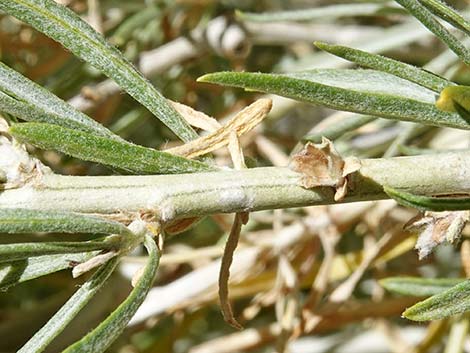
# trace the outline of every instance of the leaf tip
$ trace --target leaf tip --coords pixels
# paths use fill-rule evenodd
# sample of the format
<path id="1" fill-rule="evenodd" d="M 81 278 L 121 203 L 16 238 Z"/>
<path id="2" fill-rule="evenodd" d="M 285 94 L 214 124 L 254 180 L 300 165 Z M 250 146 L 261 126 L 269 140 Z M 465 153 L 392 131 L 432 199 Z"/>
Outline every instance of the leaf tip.
<path id="1" fill-rule="evenodd" d="M 325 51 L 329 51 L 328 50 L 331 46 L 331 45 L 325 42 L 319 41 L 314 41 L 313 44 L 318 48 Z"/>
<path id="2" fill-rule="evenodd" d="M 201 76 L 196 79 L 197 82 L 206 83 L 210 83 L 211 81 L 212 76 L 213 78 L 213 74 L 206 74 L 202 76 Z"/>

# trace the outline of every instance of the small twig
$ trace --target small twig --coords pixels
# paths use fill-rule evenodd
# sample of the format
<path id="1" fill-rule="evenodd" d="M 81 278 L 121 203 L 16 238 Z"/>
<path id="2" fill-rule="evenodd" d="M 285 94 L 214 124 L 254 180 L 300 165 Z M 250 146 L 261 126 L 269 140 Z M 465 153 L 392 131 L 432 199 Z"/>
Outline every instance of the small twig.
<path id="1" fill-rule="evenodd" d="M 461 260 L 464 271 L 467 278 L 470 278 L 470 240 L 467 239 L 462 242 L 461 249 Z"/>
<path id="2" fill-rule="evenodd" d="M 102 20 L 100 12 L 100 5 L 99 0 L 88 0 L 88 21 L 91 26 L 99 33 L 103 33 L 103 27 Z"/>
<path id="3" fill-rule="evenodd" d="M 330 296 L 329 299 L 330 302 L 339 303 L 343 302 L 348 299 L 351 295 L 357 284 L 362 277 L 365 272 L 380 253 L 380 252 L 388 243 L 393 237 L 394 233 L 392 230 L 383 235 L 381 239 L 368 250 L 365 255 L 363 260 L 356 270 L 340 285 L 336 288 Z"/>
<path id="4" fill-rule="evenodd" d="M 313 283 L 310 294 L 305 303 L 302 310 L 302 313 L 304 321 L 304 325 L 307 331 L 311 331 L 312 327 L 309 327 L 317 321 L 312 313 L 317 307 L 323 294 L 325 293 L 329 279 L 330 273 L 336 253 L 335 250 L 336 246 L 340 239 L 340 235 L 334 225 L 325 230 L 320 230 L 319 235 L 324 251 L 324 258 L 317 275 Z"/>

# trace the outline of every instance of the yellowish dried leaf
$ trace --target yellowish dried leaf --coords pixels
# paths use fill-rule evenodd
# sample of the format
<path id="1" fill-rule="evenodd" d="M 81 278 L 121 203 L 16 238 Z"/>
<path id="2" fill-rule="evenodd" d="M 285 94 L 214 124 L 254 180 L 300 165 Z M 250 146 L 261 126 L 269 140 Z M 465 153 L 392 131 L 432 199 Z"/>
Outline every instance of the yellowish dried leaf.
<path id="1" fill-rule="evenodd" d="M 188 106 L 181 103 L 176 102 L 169 100 L 170 104 L 175 108 L 191 126 L 202 129 L 202 130 L 210 132 L 214 132 L 222 126 L 217 120 L 207 115 Z"/>
<path id="2" fill-rule="evenodd" d="M 269 99 L 260 99 L 244 109 L 233 117 L 227 124 L 206 136 L 199 138 L 177 147 L 166 150 L 166 152 L 181 156 L 188 158 L 194 158 L 206 154 L 223 147 L 228 146 L 231 132 L 236 132 L 237 137 L 239 137 L 252 129 L 260 123 L 267 115 L 271 109 L 272 105 L 272 101 Z"/>

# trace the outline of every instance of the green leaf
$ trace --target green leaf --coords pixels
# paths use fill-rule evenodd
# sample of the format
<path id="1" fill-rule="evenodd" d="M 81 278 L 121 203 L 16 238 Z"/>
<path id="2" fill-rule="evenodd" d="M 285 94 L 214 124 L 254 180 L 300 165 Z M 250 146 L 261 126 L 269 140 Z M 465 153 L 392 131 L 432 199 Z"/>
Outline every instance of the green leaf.
<path id="1" fill-rule="evenodd" d="M 99 250 L 94 252 L 74 254 L 46 255 L 12 262 L 10 263 L 0 264 L 0 290 L 5 290 L 14 285 L 34 279 L 62 270 L 73 267 L 73 264 L 84 262 L 99 254 Z"/>
<path id="2" fill-rule="evenodd" d="M 321 143 L 323 136 L 330 140 L 334 140 L 340 137 L 344 134 L 348 132 L 358 128 L 376 119 L 376 117 L 371 116 L 359 115 L 355 115 L 330 126 L 321 131 L 305 135 L 302 139 L 303 142 Z"/>
<path id="3" fill-rule="evenodd" d="M 83 160 L 95 162 L 125 170 L 133 173 L 160 174 L 185 173 L 215 170 L 206 164 L 152 149 L 89 134 L 79 131 L 69 129 L 54 125 L 38 123 L 13 124 L 9 131 L 14 137 L 18 139 L 43 149 L 53 149 Z"/>
<path id="4" fill-rule="evenodd" d="M 31 81 L 17 72 L 0 62 L 0 111 L 6 112 L 18 118 L 31 121 L 43 122 L 80 130 L 91 133 L 119 140 L 121 139 L 103 126 L 70 105 L 39 85 Z"/>
<path id="5" fill-rule="evenodd" d="M 454 85 L 454 83 L 424 70 L 380 55 L 372 54 L 356 49 L 338 45 L 332 45 L 320 42 L 315 42 L 316 46 L 321 49 L 332 54 L 365 67 L 385 72 L 418 84 L 439 93 L 448 86 Z"/>
<path id="6" fill-rule="evenodd" d="M 97 68 L 115 81 L 128 93 L 152 112 L 179 137 L 185 142 L 199 137 L 196 133 L 155 88 L 151 83 L 128 62 L 119 50 L 107 43 L 103 37 L 71 10 L 57 3 L 53 0 L 11 0 L 7 1 L 0 1 L 0 9 L 32 26 L 41 32 L 60 43 L 74 54 Z"/>
<path id="7" fill-rule="evenodd" d="M 445 291 L 435 295 L 425 300 L 420 302 L 409 308 L 403 313 L 403 316 L 411 320 L 418 321 L 439 320 L 454 315 L 463 313 L 470 310 L 470 280 L 466 280 Z"/>
<path id="8" fill-rule="evenodd" d="M 463 16 L 453 9 L 448 5 L 441 1 L 437 0 L 419 0 L 419 2 L 435 15 L 441 18 L 450 24 L 466 33 L 468 35 L 470 35 L 470 24 Z"/>
<path id="9" fill-rule="evenodd" d="M 412 146 L 410 146 L 399 144 L 397 147 L 399 152 L 403 155 L 406 156 L 411 156 L 427 154 L 436 154 L 440 153 L 451 152 L 448 150 L 443 151 L 441 150 L 429 149 Z"/>
<path id="10" fill-rule="evenodd" d="M 109 39 L 110 43 L 114 44 L 118 46 L 124 45 L 133 35 L 134 31 L 140 30 L 143 27 L 149 22 L 156 19 L 161 17 L 162 11 L 158 7 L 154 6 L 145 6 L 142 10 L 125 19 Z"/>
<path id="11" fill-rule="evenodd" d="M 154 240 L 146 234 L 145 239 L 145 243 L 149 256 L 146 266 L 142 274 L 131 293 L 121 305 L 105 320 L 97 327 L 79 341 L 66 349 L 63 353 L 75 353 L 90 352 L 97 353 L 104 352 L 110 345 L 123 331 L 128 323 L 144 300 L 153 283 L 154 278 L 158 267 L 160 256 L 160 251 L 157 247 Z"/>
<path id="12" fill-rule="evenodd" d="M 400 9 L 395 7 L 387 6 L 383 4 L 376 4 L 370 3 L 368 4 L 340 4 L 329 6 L 318 7 L 307 9 L 288 11 L 257 13 L 247 13 L 239 11 L 238 10 L 237 15 L 241 20 L 253 22 L 266 22 L 289 21 L 302 21 L 323 20 L 326 18 L 333 18 L 359 16 L 368 16 L 379 15 L 389 13 L 401 13 Z"/>
<path id="13" fill-rule="evenodd" d="M 470 125 L 456 113 L 446 112 L 437 109 L 434 104 L 436 97 L 435 93 L 426 88 L 387 73 L 371 70 L 319 69 L 289 74 L 272 74 L 237 72 L 223 72 L 210 74 L 200 77 L 198 81 L 222 84 L 270 93 L 315 104 L 323 105 L 334 109 L 348 111 L 398 120 L 417 122 L 425 125 L 444 126 L 470 130 Z"/>
<path id="14" fill-rule="evenodd" d="M 415 277 L 390 277 L 379 281 L 380 285 L 389 291 L 400 294 L 419 297 L 430 296 L 440 293 L 448 289 L 465 280 L 464 278 L 442 278 L 434 279 Z"/>
<path id="15" fill-rule="evenodd" d="M 103 286 L 116 267 L 118 261 L 118 257 L 112 259 L 98 269 L 91 278 L 86 281 L 73 295 L 54 315 L 17 353 L 37 353 L 42 352 L 53 339 L 59 335 L 70 322 Z"/>
<path id="16" fill-rule="evenodd" d="M 441 212 L 442 211 L 447 211 L 470 210 L 470 197 L 433 197 L 417 195 L 402 191 L 397 190 L 387 186 L 384 186 L 384 190 L 387 194 L 401 205 L 411 207 L 422 210 L 428 210 Z"/>
<path id="17" fill-rule="evenodd" d="M 103 250 L 119 249 L 121 242 L 115 237 L 111 237 L 111 239 L 98 240 L 79 242 L 37 242 L 23 243 L 1 244 L 0 247 L 0 263 L 8 262 L 40 256 L 58 254 L 68 254 L 88 252 L 88 251 Z"/>
<path id="18" fill-rule="evenodd" d="M 470 64 L 470 51 L 453 35 L 433 17 L 433 13 L 430 11 L 417 0 L 397 0 L 395 1 L 405 8 L 425 26 L 438 37 L 466 64 Z"/>
<path id="19" fill-rule="evenodd" d="M 110 234 L 127 234 L 130 232 L 127 227 L 119 223 L 94 216 L 68 212 L 31 210 L 21 209 L 0 209 L 0 233 L 21 233 L 44 232 L 79 233 Z"/>

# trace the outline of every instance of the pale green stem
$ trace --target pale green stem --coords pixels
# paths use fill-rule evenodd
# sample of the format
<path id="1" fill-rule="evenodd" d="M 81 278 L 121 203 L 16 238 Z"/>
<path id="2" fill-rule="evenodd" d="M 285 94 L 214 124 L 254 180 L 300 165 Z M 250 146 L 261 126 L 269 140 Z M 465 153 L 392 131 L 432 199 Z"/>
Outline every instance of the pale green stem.
<path id="1" fill-rule="evenodd" d="M 470 324 L 469 317 L 463 316 L 454 321 L 451 327 L 448 339 L 445 350 L 445 353 L 460 353 L 464 352 L 464 347 L 465 341 L 468 336 L 469 328 Z"/>
<path id="2" fill-rule="evenodd" d="M 225 212 L 227 213 L 334 203 L 334 189 L 330 187 L 321 187 L 308 190 L 299 185 L 300 174 L 285 168 L 269 167 L 236 171 L 232 170 L 193 174 L 146 176 L 108 176 L 90 177 L 46 175 L 34 183 L 17 189 L 6 190 L 0 193 L 0 208 L 19 208 L 70 211 L 107 214 L 111 213 L 145 211 L 155 212 L 164 221 L 191 216 L 197 216 Z M 470 151 L 418 156 L 361 160 L 362 168 L 350 177 L 349 191 L 343 202 L 384 199 L 388 198 L 382 189 L 382 185 L 417 194 L 428 195 L 462 193 L 470 192 Z"/>

